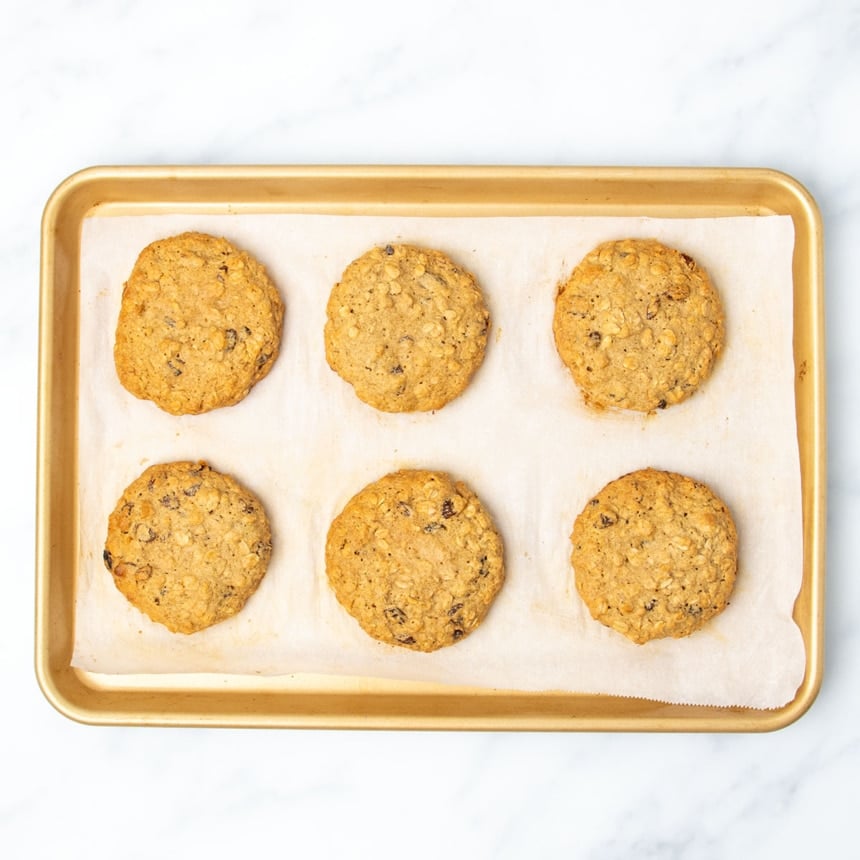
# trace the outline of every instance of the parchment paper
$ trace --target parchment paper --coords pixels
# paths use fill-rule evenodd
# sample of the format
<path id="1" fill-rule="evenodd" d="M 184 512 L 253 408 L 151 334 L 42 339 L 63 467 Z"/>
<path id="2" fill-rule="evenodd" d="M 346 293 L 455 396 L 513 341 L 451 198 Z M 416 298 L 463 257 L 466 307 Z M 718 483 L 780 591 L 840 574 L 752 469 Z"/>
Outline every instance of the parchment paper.
<path id="1" fill-rule="evenodd" d="M 802 680 L 805 660 L 801 633 L 790 616 L 802 576 L 800 477 L 795 425 L 791 262 L 794 230 L 787 217 L 680 219 L 542 217 L 444 218 L 296 215 L 186 215 L 88 217 L 82 232 L 80 379 L 80 558 L 73 665 L 102 673 L 331 673 L 526 690 L 562 690 L 634 696 L 672 702 L 771 708 L 790 702 Z M 430 655 L 395 649 L 369 639 L 335 601 L 324 578 L 324 542 L 329 523 L 355 491 L 387 472 L 402 467 L 442 468 L 469 482 L 491 512 L 505 540 L 508 579 L 481 628 L 461 643 Z M 122 287 L 140 250 L 149 242 L 190 228 L 225 236 L 263 261 L 282 293 L 287 307 L 282 351 L 271 374 L 239 405 L 200 416 L 173 417 L 125 392 L 115 374 L 111 352 Z M 693 399 L 651 417 L 588 410 L 554 348 L 551 326 L 556 285 L 598 241 L 627 236 L 657 238 L 693 255 L 707 269 L 722 295 L 727 317 L 727 344 L 713 376 Z M 611 479 L 646 465 L 678 471 L 708 482 L 730 507 L 739 530 L 740 566 L 735 593 L 727 610 L 692 637 L 637 646 L 591 619 L 575 590 L 569 558 L 571 523 L 589 498 Z M 325 362 L 322 334 L 327 296 L 347 264 L 373 244 L 402 240 L 441 248 L 476 275 L 487 297 L 494 323 L 485 361 L 464 395 L 435 414 L 387 415 L 364 405 Z M 126 485 L 152 462 L 199 458 L 233 475 L 261 497 L 272 522 L 275 549 L 268 573 L 258 591 L 237 617 L 193 636 L 176 635 L 151 622 L 122 598 L 101 561 L 107 518 Z"/>

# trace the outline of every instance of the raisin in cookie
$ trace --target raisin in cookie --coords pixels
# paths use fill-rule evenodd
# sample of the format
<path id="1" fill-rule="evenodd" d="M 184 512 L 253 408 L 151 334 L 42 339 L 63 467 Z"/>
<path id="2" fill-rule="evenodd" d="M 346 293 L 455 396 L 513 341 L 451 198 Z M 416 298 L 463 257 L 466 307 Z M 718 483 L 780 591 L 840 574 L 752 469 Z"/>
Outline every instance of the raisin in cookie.
<path id="1" fill-rule="evenodd" d="M 478 628 L 504 580 L 503 543 L 482 503 L 466 485 L 441 472 L 408 470 L 392 473 L 369 485 L 352 498 L 332 523 L 326 542 L 326 566 L 328 581 L 340 603 L 369 635 L 383 642 L 425 652 L 453 644 Z"/>
<path id="2" fill-rule="evenodd" d="M 737 534 L 729 509 L 706 485 L 676 473 L 647 469 L 631 473 L 609 483 L 588 503 L 576 519 L 571 538 L 576 587 L 594 618 L 639 644 L 661 637 L 684 637 L 694 632 L 725 608 L 735 582 L 737 566 Z"/>
<path id="3" fill-rule="evenodd" d="M 173 632 L 190 634 L 227 619 L 241 610 L 265 574 L 272 550 L 270 526 L 261 502 L 232 478 L 215 471 L 203 462 L 175 462 L 152 466 L 128 486 L 109 519 L 104 561 L 118 589 L 135 607 Z"/>
<path id="4" fill-rule="evenodd" d="M 692 257 L 653 240 L 627 239 L 600 244 L 579 263 L 567 281 L 558 286 L 553 327 L 558 352 L 589 404 L 598 407 L 616 407 L 649 413 L 680 402 L 691 396 L 709 376 L 724 344 L 724 316 L 720 298 L 706 272 Z"/>
<path id="5" fill-rule="evenodd" d="M 385 412 L 436 411 L 463 392 L 484 357 L 490 323 L 485 300 L 473 276 L 439 251 L 405 245 L 375 247 L 350 264 L 330 294 L 324 335 L 327 361 L 365 403 Z"/>
<path id="6" fill-rule="evenodd" d="M 173 415 L 200 413 L 239 402 L 269 372 L 278 354 L 284 313 L 281 297 L 259 262 L 224 239 L 193 232 L 158 240 L 143 249 L 123 290 L 114 349 L 115 365 L 121 384 L 136 397 L 149 400 Z"/>

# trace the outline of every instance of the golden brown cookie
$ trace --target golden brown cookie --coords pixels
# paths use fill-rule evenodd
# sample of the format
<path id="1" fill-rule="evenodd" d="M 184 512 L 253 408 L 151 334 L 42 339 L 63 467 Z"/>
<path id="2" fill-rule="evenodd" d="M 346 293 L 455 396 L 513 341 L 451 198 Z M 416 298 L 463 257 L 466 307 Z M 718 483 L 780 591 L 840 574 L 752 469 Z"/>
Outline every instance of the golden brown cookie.
<path id="1" fill-rule="evenodd" d="M 372 249 L 350 264 L 330 294 L 324 335 L 327 360 L 332 369 L 353 386 L 359 399 L 385 412 L 436 411 L 463 392 L 484 357 L 490 322 L 483 296 L 473 276 L 439 251 L 407 245 L 388 245 Z"/>
<path id="2" fill-rule="evenodd" d="M 104 561 L 119 591 L 138 609 L 173 632 L 190 634 L 229 618 L 241 610 L 264 576 L 273 549 L 269 523 L 260 500 L 229 476 L 217 472 L 202 462 L 173 462 L 151 466 L 124 491 L 109 519 Z"/>
<path id="3" fill-rule="evenodd" d="M 142 250 L 124 287 L 114 346 L 115 365 L 121 384 L 136 397 L 150 400 L 172 415 L 195 414 L 238 403 L 270 371 L 279 350 L 284 310 L 281 297 L 259 262 L 224 239 L 193 232 L 158 240 Z"/>
<path id="4" fill-rule="evenodd" d="M 601 407 L 614 407 L 649 413 L 680 402 L 692 395 L 709 376 L 724 344 L 724 316 L 720 298 L 705 270 L 690 256 L 653 240 L 627 239 L 600 244 L 577 265 L 569 279 L 558 287 L 553 325 L 557 351 L 590 405 Z"/>
<path id="5" fill-rule="evenodd" d="M 656 638 L 688 636 L 725 608 L 735 582 L 737 566 L 737 533 L 728 508 L 706 485 L 676 473 L 647 469 L 630 473 L 608 484 L 587 503 L 575 522 L 571 539 L 573 547 L 571 558 L 577 588 L 592 617 L 640 644 Z"/>
<path id="6" fill-rule="evenodd" d="M 432 651 L 459 641 L 478 627 L 504 581 L 503 545 L 490 517 L 475 494 L 466 485 L 439 471 L 405 470 L 386 475 L 355 495 L 331 524 L 326 543 L 326 566 L 328 581 L 340 603 L 369 635 L 383 642 L 421 651 Z"/>

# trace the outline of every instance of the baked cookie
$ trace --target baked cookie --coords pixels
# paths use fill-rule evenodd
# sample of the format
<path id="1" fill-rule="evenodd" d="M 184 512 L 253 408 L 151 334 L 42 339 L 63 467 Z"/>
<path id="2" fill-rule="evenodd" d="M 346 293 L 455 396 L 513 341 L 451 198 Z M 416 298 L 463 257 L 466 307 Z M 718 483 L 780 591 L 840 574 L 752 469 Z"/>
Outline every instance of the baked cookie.
<path id="1" fill-rule="evenodd" d="M 429 411 L 439 409 L 463 392 L 484 357 L 490 322 L 483 296 L 473 276 L 439 251 L 407 245 L 389 245 L 373 248 L 349 265 L 329 296 L 324 336 L 327 361 L 365 403 L 385 412 Z"/>
<path id="2" fill-rule="evenodd" d="M 123 291 L 114 347 L 115 366 L 122 386 L 138 398 L 150 400 L 172 415 L 195 414 L 237 403 L 247 395 L 252 386 L 268 374 L 279 351 L 284 310 L 281 297 L 260 263 L 222 238 L 191 232 L 159 240 L 146 247 L 140 254 Z"/>
<path id="3" fill-rule="evenodd" d="M 628 239 L 600 244 L 579 263 L 567 281 L 559 285 L 556 298 L 553 328 L 558 353 L 570 371 L 588 403 L 597 407 L 616 407 L 649 413 L 686 400 L 709 376 L 724 344 L 724 315 L 719 295 L 705 272 L 692 257 L 653 240 Z"/>
<path id="4" fill-rule="evenodd" d="M 173 632 L 190 634 L 229 618 L 241 610 L 264 576 L 273 549 L 268 518 L 258 498 L 231 478 L 212 469 L 204 462 L 174 462 L 151 466 L 126 489 L 109 518 L 107 538 L 103 557 L 118 589 L 138 609 Z"/>
<path id="5" fill-rule="evenodd" d="M 573 548 L 571 557 L 577 589 L 591 613 L 592 617 L 640 644 L 656 638 L 688 636 L 725 608 L 735 582 L 737 566 L 737 537 L 734 522 L 724 503 L 706 485 L 676 473 L 647 469 L 631 473 L 609 483 L 588 503 L 576 519 L 571 538 Z"/>
<path id="6" fill-rule="evenodd" d="M 478 498 L 466 485 L 439 471 L 405 470 L 386 475 L 355 495 L 331 524 L 326 543 L 326 568 L 328 580 L 339 602 L 370 636 L 389 644 L 427 652 L 453 644 L 477 629 L 504 580 L 503 547 L 500 536 Z"/>

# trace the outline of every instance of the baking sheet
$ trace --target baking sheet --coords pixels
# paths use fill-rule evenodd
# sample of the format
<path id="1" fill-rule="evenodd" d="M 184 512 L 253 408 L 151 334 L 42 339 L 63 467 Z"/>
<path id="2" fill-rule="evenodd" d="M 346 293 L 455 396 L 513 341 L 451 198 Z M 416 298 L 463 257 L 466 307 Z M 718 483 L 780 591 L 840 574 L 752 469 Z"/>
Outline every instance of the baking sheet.
<path id="1" fill-rule="evenodd" d="M 791 700 L 804 676 L 804 644 L 791 616 L 802 573 L 799 469 L 795 418 L 792 343 L 792 221 L 786 217 L 699 219 L 589 218 L 407 218 L 265 214 L 87 218 L 81 248 L 80 485 L 81 549 L 73 665 L 95 672 L 336 673 L 526 690 L 554 689 L 636 696 L 673 702 L 774 708 Z M 481 629 L 455 647 L 429 655 L 397 651 L 368 639 L 338 605 L 324 583 L 323 546 L 328 523 L 355 491 L 388 470 L 412 466 L 443 467 L 469 482 L 490 508 L 505 539 L 508 581 Z M 188 228 L 223 234 L 264 261 L 288 304 L 283 350 L 273 371 L 242 404 L 202 416 L 175 418 L 129 396 L 117 383 L 110 356 L 121 287 L 140 249 L 151 240 Z M 657 237 L 692 254 L 708 269 L 720 290 L 727 310 L 727 348 L 711 380 L 694 399 L 652 417 L 588 411 L 555 352 L 550 331 L 555 285 L 596 242 L 623 235 Z M 646 465 L 686 472 L 711 484 L 733 510 L 741 540 L 741 571 L 730 608 L 693 637 L 635 646 L 591 620 L 574 591 L 568 559 L 571 521 L 592 494 L 613 477 Z M 373 243 L 408 241 L 441 247 L 476 274 L 488 298 L 495 325 L 485 362 L 464 396 L 433 415 L 390 416 L 365 407 L 325 364 L 322 341 L 325 300 L 346 264 Z M 153 624 L 124 601 L 100 561 L 107 516 L 123 488 L 152 461 L 200 457 L 235 475 L 261 496 L 273 521 L 275 553 L 264 584 L 239 617 L 192 637 L 179 637 Z"/>

